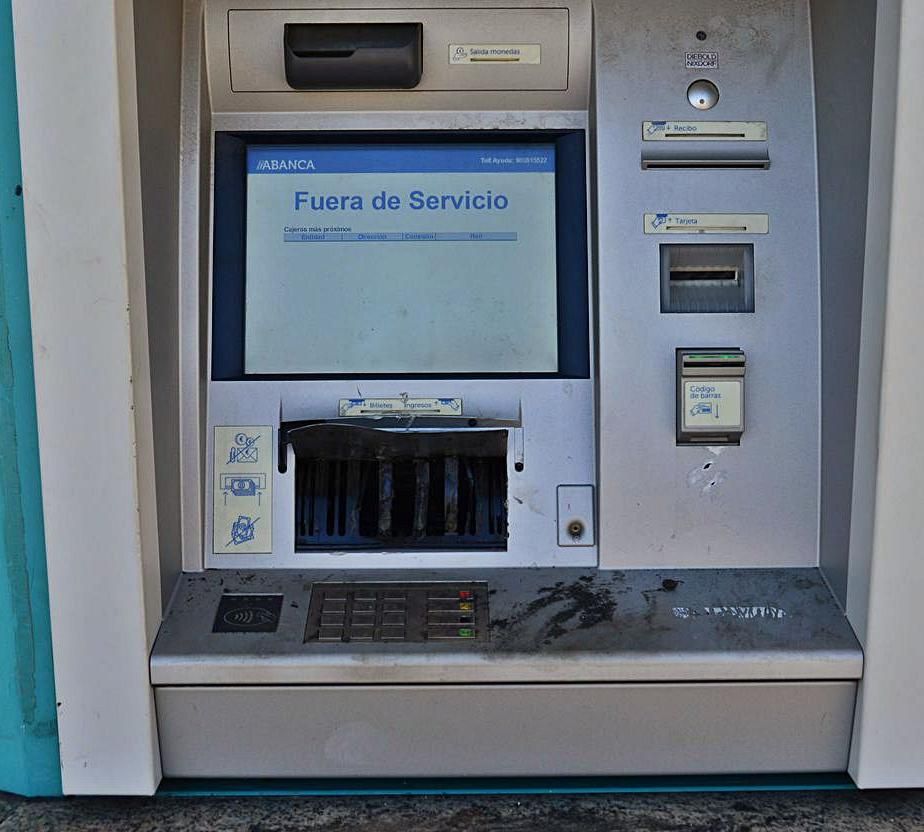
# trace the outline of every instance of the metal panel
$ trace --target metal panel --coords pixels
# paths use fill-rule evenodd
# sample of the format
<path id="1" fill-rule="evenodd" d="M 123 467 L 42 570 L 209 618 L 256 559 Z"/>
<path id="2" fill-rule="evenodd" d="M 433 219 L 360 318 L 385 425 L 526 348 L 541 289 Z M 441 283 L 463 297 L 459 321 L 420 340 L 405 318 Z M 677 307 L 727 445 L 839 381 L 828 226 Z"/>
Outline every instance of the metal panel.
<path id="1" fill-rule="evenodd" d="M 654 5 L 643 0 L 595 4 L 597 174 L 598 188 L 600 343 L 600 564 L 612 568 L 751 566 L 813 566 L 818 560 L 819 408 L 819 305 L 814 126 L 808 4 L 802 0 L 718 0 Z M 642 234 L 642 217 L 645 212 L 769 213 L 768 234 L 710 235 L 709 242 L 754 242 L 755 313 L 662 315 L 659 310 L 659 236 Z M 722 94 L 709 119 L 767 121 L 769 170 L 641 170 L 643 121 L 702 117 L 686 102 L 687 85 L 700 76 L 716 81 Z M 677 447 L 674 438 L 673 356 L 676 347 L 742 347 L 749 360 L 748 425 L 738 448 Z M 718 69 L 685 69 L 684 54 L 706 49 L 718 53 Z M 669 241 L 702 241 L 698 236 L 675 234 Z M 692 140 L 682 146 L 687 154 L 697 147 Z M 696 40 L 696 31 L 706 31 L 707 41 Z M 702 148 L 716 153 L 718 141 Z"/>
<path id="2" fill-rule="evenodd" d="M 445 111 L 472 112 L 496 111 L 497 116 L 509 111 L 586 110 L 590 84 L 591 0 L 442 0 L 437 6 L 448 19 L 456 18 L 464 23 L 457 29 L 464 38 L 470 32 L 485 32 L 487 19 L 499 20 L 498 31 L 511 32 L 508 16 L 528 13 L 545 21 L 540 28 L 544 39 L 561 26 L 560 17 L 566 15 L 565 44 L 560 53 L 552 55 L 544 44 L 541 64 L 505 68 L 505 71 L 526 70 L 526 78 L 541 69 L 535 82 L 524 80 L 523 88 L 477 90 L 469 79 L 482 66 L 449 67 L 447 33 L 444 77 L 458 86 L 450 90 L 432 89 L 336 93 L 314 92 L 242 92 L 232 89 L 231 43 L 229 29 L 229 14 L 259 10 L 319 19 L 322 14 L 332 19 L 343 19 L 343 15 L 381 19 L 388 14 L 380 0 L 325 0 L 322 11 L 301 0 L 205 0 L 205 37 L 211 100 L 213 113 L 335 113 L 339 121 L 344 113 L 405 112 Z M 434 0 L 402 0 L 400 18 L 423 13 L 416 10 L 433 10 Z M 536 89 L 550 77 L 560 85 L 562 52 L 566 60 L 566 88 Z M 553 59 L 555 71 L 546 76 L 546 55 Z M 279 29 L 278 58 L 282 59 L 282 33 Z M 423 86 L 427 87 L 429 68 L 425 62 Z M 425 27 L 424 36 L 425 51 L 430 36 Z M 328 129 L 313 121 L 312 129 Z M 531 25 L 521 27 L 520 38 Z M 338 129 L 349 129 L 342 120 Z M 303 121 L 293 129 L 305 129 Z M 486 68 L 493 75 L 497 68 Z M 513 43 L 524 43 L 519 37 Z"/>
<path id="3" fill-rule="evenodd" d="M 152 410 L 157 491 L 157 519 L 161 553 L 161 579 L 163 607 L 167 602 L 181 568 L 180 525 L 181 516 L 178 419 L 179 407 L 178 247 L 179 225 L 179 145 L 182 0 L 134 0 L 134 21 L 138 99 L 139 145 L 141 164 L 142 213 L 145 257 L 145 278 L 152 385 Z"/>
<path id="4" fill-rule="evenodd" d="M 306 110 L 312 110 L 311 130 L 418 130 L 587 129 L 590 52 L 590 4 L 581 0 L 569 4 L 569 89 L 565 92 L 455 92 L 450 100 L 437 93 L 369 93 L 350 95 L 351 110 L 345 110 L 342 96 L 310 93 L 230 93 L 226 16 L 229 9 L 241 5 L 220 0 L 192 0 L 185 6 L 181 188 L 180 217 L 197 217 L 196 223 L 181 220 L 180 361 L 181 507 L 184 569 L 202 569 L 212 557 L 203 558 L 203 536 L 207 553 L 212 548 L 210 511 L 203 516 L 202 502 L 212 465 L 210 441 L 204 428 L 208 358 L 208 279 L 210 255 L 210 146 L 212 130 L 304 130 Z M 547 557 L 556 564 L 590 564 L 597 558 L 594 547 L 555 548 L 555 486 L 561 482 L 589 483 L 594 480 L 593 424 L 586 416 L 592 412 L 593 383 L 588 379 L 564 382 L 536 382 L 523 406 L 532 426 L 518 436 L 519 452 L 555 447 L 560 425 L 569 425 L 574 442 L 558 461 L 536 454 L 510 494 L 511 527 L 525 543 L 517 554 L 477 553 L 467 561 L 471 566 L 535 562 L 528 541 L 546 538 L 554 542 Z M 240 382 L 210 385 L 208 407 L 210 424 L 238 419 L 264 424 L 278 421 L 280 400 L 288 418 L 329 417 L 328 402 L 357 395 L 355 383 L 314 382 L 307 395 L 303 384 L 264 382 L 260 398 L 245 394 Z M 517 414 L 520 392 L 509 383 L 493 381 L 478 383 L 403 383 L 362 382 L 362 390 L 372 396 L 417 395 L 467 395 L 466 403 L 484 416 L 508 408 Z M 278 552 L 294 553 L 293 466 L 287 475 L 277 475 L 273 543 Z M 284 554 L 280 557 L 262 558 L 259 564 L 306 568 L 323 564 L 330 556 Z M 435 566 L 445 562 L 445 554 L 416 552 L 388 560 L 410 566 Z M 338 565 L 368 566 L 382 560 L 376 556 L 350 554 L 338 557 Z M 246 559 L 225 554 L 216 565 L 229 567 L 253 564 Z M 484 8 L 521 7 L 505 0 L 486 0 Z M 249 8 L 280 8 L 270 0 L 251 0 Z M 557 417 L 548 408 L 548 397 L 559 399 L 563 408 Z M 355 9 L 376 8 L 375 1 L 341 3 Z M 201 50 L 202 14 L 206 21 L 206 51 Z M 432 5 L 423 0 L 403 4 L 407 9 Z M 446 8 L 470 8 L 472 4 L 446 3 Z M 528 7 L 559 7 L 549 0 Z M 552 483 L 545 493 L 538 483 Z"/>
<path id="5" fill-rule="evenodd" d="M 165 775 L 182 777 L 363 777 L 713 774 L 838 771 L 846 766 L 855 688 L 854 682 L 669 685 L 595 685 L 273 688 L 159 688 L 156 696 Z"/>
<path id="6" fill-rule="evenodd" d="M 593 382 L 589 379 L 421 380 L 411 379 L 398 382 L 367 380 L 359 382 L 364 396 L 387 397 L 400 391 L 412 396 L 442 395 L 463 397 L 466 417 L 523 419 L 523 470 L 517 471 L 513 458 L 517 450 L 515 441 L 508 441 L 508 538 L 506 551 L 473 551 L 464 553 L 466 566 L 590 565 L 596 562 L 595 546 L 559 547 L 557 486 L 562 483 L 586 483 L 594 481 Z M 205 566 L 213 568 L 259 567 L 306 568 L 354 567 L 373 568 L 407 567 L 432 568 L 447 565 L 447 550 L 349 551 L 295 552 L 295 465 L 292 451 L 285 473 L 272 466 L 268 472 L 273 480 L 273 555 L 231 553 L 214 554 L 212 517 L 207 517 Z M 225 425 L 277 425 L 283 405 L 282 419 L 335 419 L 340 398 L 355 392 L 358 383 L 347 379 L 310 381 L 222 381 L 209 385 L 209 423 Z M 213 433 L 208 431 L 207 482 L 214 480 Z"/>
<path id="7" fill-rule="evenodd" d="M 204 433 L 205 398 L 203 392 L 205 379 L 207 284 L 200 276 L 208 268 L 209 216 L 209 195 L 211 144 L 211 126 L 202 29 L 203 0 L 189 0 L 183 4 L 182 43 L 179 194 L 179 289 L 178 293 L 179 409 L 179 478 L 177 484 L 180 513 L 180 544 L 183 569 L 202 568 L 203 559 L 204 485 L 203 481 L 205 448 Z"/>
<path id="8" fill-rule="evenodd" d="M 316 584 L 356 580 L 356 572 L 214 571 L 184 576 L 152 653 L 151 674 L 155 685 L 196 684 L 323 684 L 626 681 L 809 680 L 858 678 L 862 669 L 862 656 L 854 636 L 817 570 L 700 570 L 616 572 L 570 569 L 445 570 L 362 572 L 362 580 L 398 587 L 408 581 L 486 582 L 490 611 L 489 640 L 356 643 L 304 642 L 311 601 Z M 228 594 L 283 595 L 278 625 L 272 632 L 217 633 L 212 630 L 220 602 Z"/>
<path id="9" fill-rule="evenodd" d="M 900 3 L 891 1 L 877 3 L 876 40 L 872 110 L 861 328 L 853 469 L 849 559 L 846 612 L 861 642 L 865 642 L 868 625 L 868 609 L 876 517 L 876 495 L 879 446 L 881 391 L 889 265 L 892 242 L 890 235 L 893 201 L 901 12 Z"/>
<path id="10" fill-rule="evenodd" d="M 568 12 L 568 89 L 563 90 L 337 93 L 240 93 L 231 91 L 227 17 L 230 10 L 305 9 L 297 0 L 250 0 L 245 5 L 227 0 L 210 0 L 204 3 L 187 4 L 183 128 L 190 152 L 183 152 L 181 217 L 199 213 L 197 235 L 183 230 L 180 319 L 182 416 L 183 563 L 185 568 L 259 566 L 310 568 L 326 565 L 331 554 L 294 553 L 294 465 L 284 474 L 274 473 L 273 556 L 202 555 L 202 535 L 207 553 L 213 550 L 212 517 L 200 515 L 201 497 L 212 474 L 211 438 L 205 433 L 205 460 L 200 457 L 205 396 L 199 395 L 207 375 L 208 347 L 192 336 L 208 332 L 208 248 L 211 241 L 209 201 L 192 183 L 206 183 L 210 149 L 200 138 L 214 130 L 305 130 L 305 111 L 311 111 L 311 130 L 470 130 L 587 128 L 590 63 L 590 3 L 585 0 L 571 2 L 487 0 L 476 4 L 451 1 L 439 3 L 440 9 L 467 11 L 474 19 L 482 12 L 530 10 Z M 364 396 L 465 396 L 467 414 L 485 417 L 501 412 L 523 417 L 525 426 L 518 436 L 517 452 L 526 454 L 526 467 L 511 476 L 508 520 L 512 542 L 506 553 L 481 552 L 466 556 L 468 565 L 494 566 L 520 564 L 588 565 L 596 561 L 596 547 L 557 547 L 555 487 L 561 483 L 593 483 L 595 475 L 592 379 L 501 381 L 487 381 L 361 382 Z M 208 424 L 274 424 L 282 418 L 331 418 L 330 403 L 356 394 L 356 382 L 322 381 L 309 383 L 260 381 L 258 397 L 252 382 L 224 382 L 208 385 Z M 435 567 L 445 563 L 445 553 L 419 551 L 387 554 L 388 566 Z M 384 563 L 381 553 L 337 554 L 337 565 L 368 567 Z M 204 19 L 208 85 L 198 86 L 201 56 L 193 31 Z M 324 4 L 328 11 L 348 8 L 360 14 L 381 8 L 375 0 L 340 1 Z M 412 11 L 434 6 L 431 0 L 407 0 L 401 8 Z M 569 443 L 560 442 L 562 425 L 568 426 Z M 190 140 L 199 131 L 200 145 Z"/>
<path id="11" fill-rule="evenodd" d="M 876 0 L 815 0 L 811 3 L 818 142 L 822 325 L 821 452 L 821 501 L 820 564 L 840 602 L 846 604 L 854 439 L 856 423 L 858 365 L 860 344 L 869 161 L 874 43 L 876 35 Z"/>
<path id="12" fill-rule="evenodd" d="M 282 36 L 286 23 L 351 23 L 412 22 L 423 24 L 423 77 L 414 92 L 474 90 L 566 90 L 568 85 L 568 10 L 563 8 L 494 9 L 486 8 L 447 8 L 391 9 L 380 7 L 366 10 L 294 9 L 290 11 L 233 9 L 227 14 L 232 89 L 236 92 L 295 92 L 286 82 Z M 450 63 L 450 44 L 509 44 L 537 44 L 541 46 L 540 63 L 520 66 L 508 64 L 478 65 L 454 65 Z"/>

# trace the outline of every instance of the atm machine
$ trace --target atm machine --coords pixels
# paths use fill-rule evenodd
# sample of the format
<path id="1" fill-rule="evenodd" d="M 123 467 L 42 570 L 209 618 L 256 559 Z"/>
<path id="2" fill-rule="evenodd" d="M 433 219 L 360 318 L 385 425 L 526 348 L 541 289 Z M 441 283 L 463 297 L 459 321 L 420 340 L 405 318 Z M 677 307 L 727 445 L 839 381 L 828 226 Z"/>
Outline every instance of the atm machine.
<path id="1" fill-rule="evenodd" d="M 714 0 L 653 7 L 641 1 L 409 2 L 393 9 L 382 3 L 205 0 L 186 43 L 203 43 L 183 128 L 201 136 L 180 171 L 193 186 L 182 214 L 195 253 L 181 268 L 181 341 L 182 572 L 172 590 L 150 663 L 163 772 L 172 777 L 345 777 L 829 772 L 845 770 L 863 658 L 820 553 L 822 442 L 823 373 L 816 134 L 809 4 Z"/>
<path id="2" fill-rule="evenodd" d="M 65 791 L 145 791 L 167 778 L 365 778 L 796 774 L 846 772 L 865 714 L 887 712 L 885 625 L 866 626 L 873 590 L 857 511 L 866 505 L 859 422 L 865 411 L 860 337 L 878 280 L 872 248 L 891 223 L 871 174 L 875 107 L 873 67 L 888 54 L 883 4 L 857 1 L 848 17 L 840 0 L 403 0 L 135 0 L 133 32 L 147 349 L 151 360 L 151 423 L 131 452 L 141 461 L 153 442 L 158 547 L 142 514 L 139 563 L 89 551 L 81 565 L 61 554 L 56 514 L 45 499 Z M 865 761 L 864 783 L 898 783 L 914 762 L 887 772 Z M 111 730 L 97 723 L 98 684 L 116 702 Z M 63 574 L 83 588 L 64 615 Z M 44 444 L 43 482 L 58 461 Z M 113 599 L 109 619 L 88 598 Z"/>

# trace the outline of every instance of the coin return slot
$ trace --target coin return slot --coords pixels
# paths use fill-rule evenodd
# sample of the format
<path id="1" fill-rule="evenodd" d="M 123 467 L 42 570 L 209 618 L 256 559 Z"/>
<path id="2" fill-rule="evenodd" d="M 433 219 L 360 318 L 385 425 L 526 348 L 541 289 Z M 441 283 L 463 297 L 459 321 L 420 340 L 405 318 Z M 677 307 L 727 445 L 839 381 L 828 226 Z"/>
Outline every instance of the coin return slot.
<path id="1" fill-rule="evenodd" d="M 334 89 L 375 89 L 388 88 L 409 89 L 419 85 L 422 73 L 422 25 L 418 23 L 286 23 L 284 27 L 284 61 L 286 81 L 291 88 L 299 90 Z"/>

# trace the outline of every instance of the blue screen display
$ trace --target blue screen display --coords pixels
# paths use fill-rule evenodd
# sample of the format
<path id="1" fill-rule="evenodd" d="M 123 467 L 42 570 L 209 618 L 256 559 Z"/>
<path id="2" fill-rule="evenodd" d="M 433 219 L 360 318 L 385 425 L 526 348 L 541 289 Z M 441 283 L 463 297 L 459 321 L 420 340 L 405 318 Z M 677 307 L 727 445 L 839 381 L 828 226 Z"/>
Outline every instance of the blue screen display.
<path id="1" fill-rule="evenodd" d="M 358 374 L 555 373 L 558 369 L 555 144 L 495 144 L 252 146 L 247 149 L 245 373 L 252 374 Z"/>

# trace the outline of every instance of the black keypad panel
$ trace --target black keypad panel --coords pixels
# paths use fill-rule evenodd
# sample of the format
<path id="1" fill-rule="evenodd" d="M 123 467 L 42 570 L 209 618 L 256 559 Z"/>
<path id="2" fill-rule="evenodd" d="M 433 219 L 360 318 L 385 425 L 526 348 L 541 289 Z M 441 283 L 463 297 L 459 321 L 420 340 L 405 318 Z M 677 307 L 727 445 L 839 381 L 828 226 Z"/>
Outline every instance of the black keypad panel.
<path id="1" fill-rule="evenodd" d="M 484 582 L 436 582 L 432 583 L 317 583 L 312 585 L 305 642 L 337 643 L 388 642 L 392 643 L 436 641 L 475 642 L 488 640 L 488 585 Z"/>
<path id="2" fill-rule="evenodd" d="M 278 627 L 283 598 L 282 594 L 239 594 L 227 593 L 221 596 L 212 629 L 212 633 L 275 633 Z"/>

